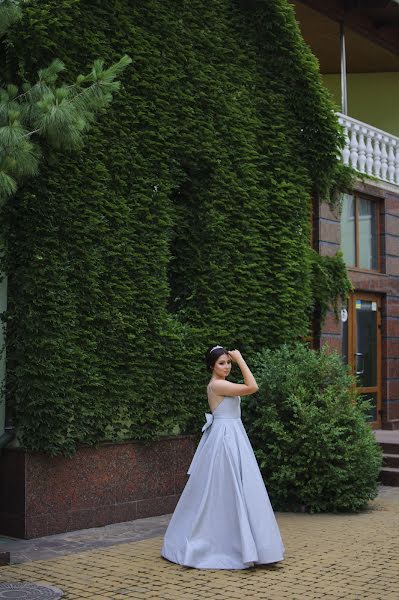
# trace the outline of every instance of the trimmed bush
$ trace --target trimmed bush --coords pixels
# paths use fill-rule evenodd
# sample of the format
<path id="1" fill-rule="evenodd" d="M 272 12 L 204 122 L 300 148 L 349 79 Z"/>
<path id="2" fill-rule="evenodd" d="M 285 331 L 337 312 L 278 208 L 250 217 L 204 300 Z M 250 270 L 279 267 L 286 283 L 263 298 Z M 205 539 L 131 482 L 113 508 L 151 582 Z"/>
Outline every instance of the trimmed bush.
<path id="1" fill-rule="evenodd" d="M 324 348 L 320 351 L 311 350 L 300 344 L 292 346 L 285 345 L 275 351 L 265 350 L 256 357 L 254 370 L 259 387 L 258 394 L 248 400 L 248 432 L 275 508 L 281 510 L 299 510 L 304 507 L 309 512 L 340 511 L 358 511 L 365 508 L 369 500 L 377 495 L 378 483 L 377 479 L 382 460 L 382 453 L 366 420 L 369 403 L 356 396 L 353 377 L 349 374 L 339 355 L 330 353 Z"/>

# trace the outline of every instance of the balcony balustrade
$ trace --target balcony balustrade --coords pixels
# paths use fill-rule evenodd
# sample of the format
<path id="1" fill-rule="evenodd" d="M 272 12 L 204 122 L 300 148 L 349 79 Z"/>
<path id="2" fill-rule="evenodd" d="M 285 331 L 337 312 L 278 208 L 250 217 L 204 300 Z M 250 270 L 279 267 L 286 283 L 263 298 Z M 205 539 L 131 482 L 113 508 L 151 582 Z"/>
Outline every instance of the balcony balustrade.
<path id="1" fill-rule="evenodd" d="M 338 113 L 339 122 L 343 126 L 347 140 L 347 143 L 342 151 L 342 155 L 344 164 L 352 166 L 355 170 L 377 178 L 383 181 L 399 186 L 399 138 L 384 131 L 345 115 Z"/>

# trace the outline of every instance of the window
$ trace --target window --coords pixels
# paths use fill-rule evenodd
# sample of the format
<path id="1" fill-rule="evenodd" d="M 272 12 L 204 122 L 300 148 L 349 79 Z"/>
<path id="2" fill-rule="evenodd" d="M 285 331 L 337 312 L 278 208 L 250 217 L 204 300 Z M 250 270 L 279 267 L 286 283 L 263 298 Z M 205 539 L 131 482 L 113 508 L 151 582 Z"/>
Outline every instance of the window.
<path id="1" fill-rule="evenodd" d="M 378 244 L 378 205 L 375 200 L 355 194 L 344 194 L 341 217 L 341 248 L 347 265 L 369 270 L 378 270 L 379 259 Z"/>

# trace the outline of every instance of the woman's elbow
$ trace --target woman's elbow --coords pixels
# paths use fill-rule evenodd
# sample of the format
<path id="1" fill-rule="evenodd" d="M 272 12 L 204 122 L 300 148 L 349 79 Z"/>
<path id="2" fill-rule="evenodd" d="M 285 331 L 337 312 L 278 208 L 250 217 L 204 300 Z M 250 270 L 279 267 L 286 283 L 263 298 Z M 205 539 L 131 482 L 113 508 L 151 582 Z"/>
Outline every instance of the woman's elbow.
<path id="1" fill-rule="evenodd" d="M 251 386 L 250 390 L 251 389 L 250 393 L 252 394 L 257 392 L 259 388 L 259 386 L 255 383 Z"/>

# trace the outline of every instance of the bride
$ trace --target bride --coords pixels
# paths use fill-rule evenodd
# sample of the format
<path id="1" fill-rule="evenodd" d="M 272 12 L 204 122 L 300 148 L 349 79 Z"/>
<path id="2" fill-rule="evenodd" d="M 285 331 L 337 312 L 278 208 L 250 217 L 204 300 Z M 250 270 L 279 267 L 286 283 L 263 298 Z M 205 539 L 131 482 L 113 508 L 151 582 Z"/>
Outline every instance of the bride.
<path id="1" fill-rule="evenodd" d="M 207 389 L 208 401 L 211 413 L 206 413 L 206 422 L 202 429 L 203 434 L 188 470 L 190 477 L 184 489 L 170 521 L 164 537 L 161 555 L 170 561 L 182 565 L 204 569 L 244 569 L 259 564 L 271 563 L 283 560 L 284 547 L 268 494 L 251 445 L 241 420 L 241 396 L 247 396 L 257 391 L 258 387 L 254 377 L 238 349 L 230 351 L 219 345 L 209 347 L 206 353 L 206 364 L 211 376 Z M 230 373 L 232 362 L 240 368 L 244 381 L 241 385 L 226 380 Z"/>

